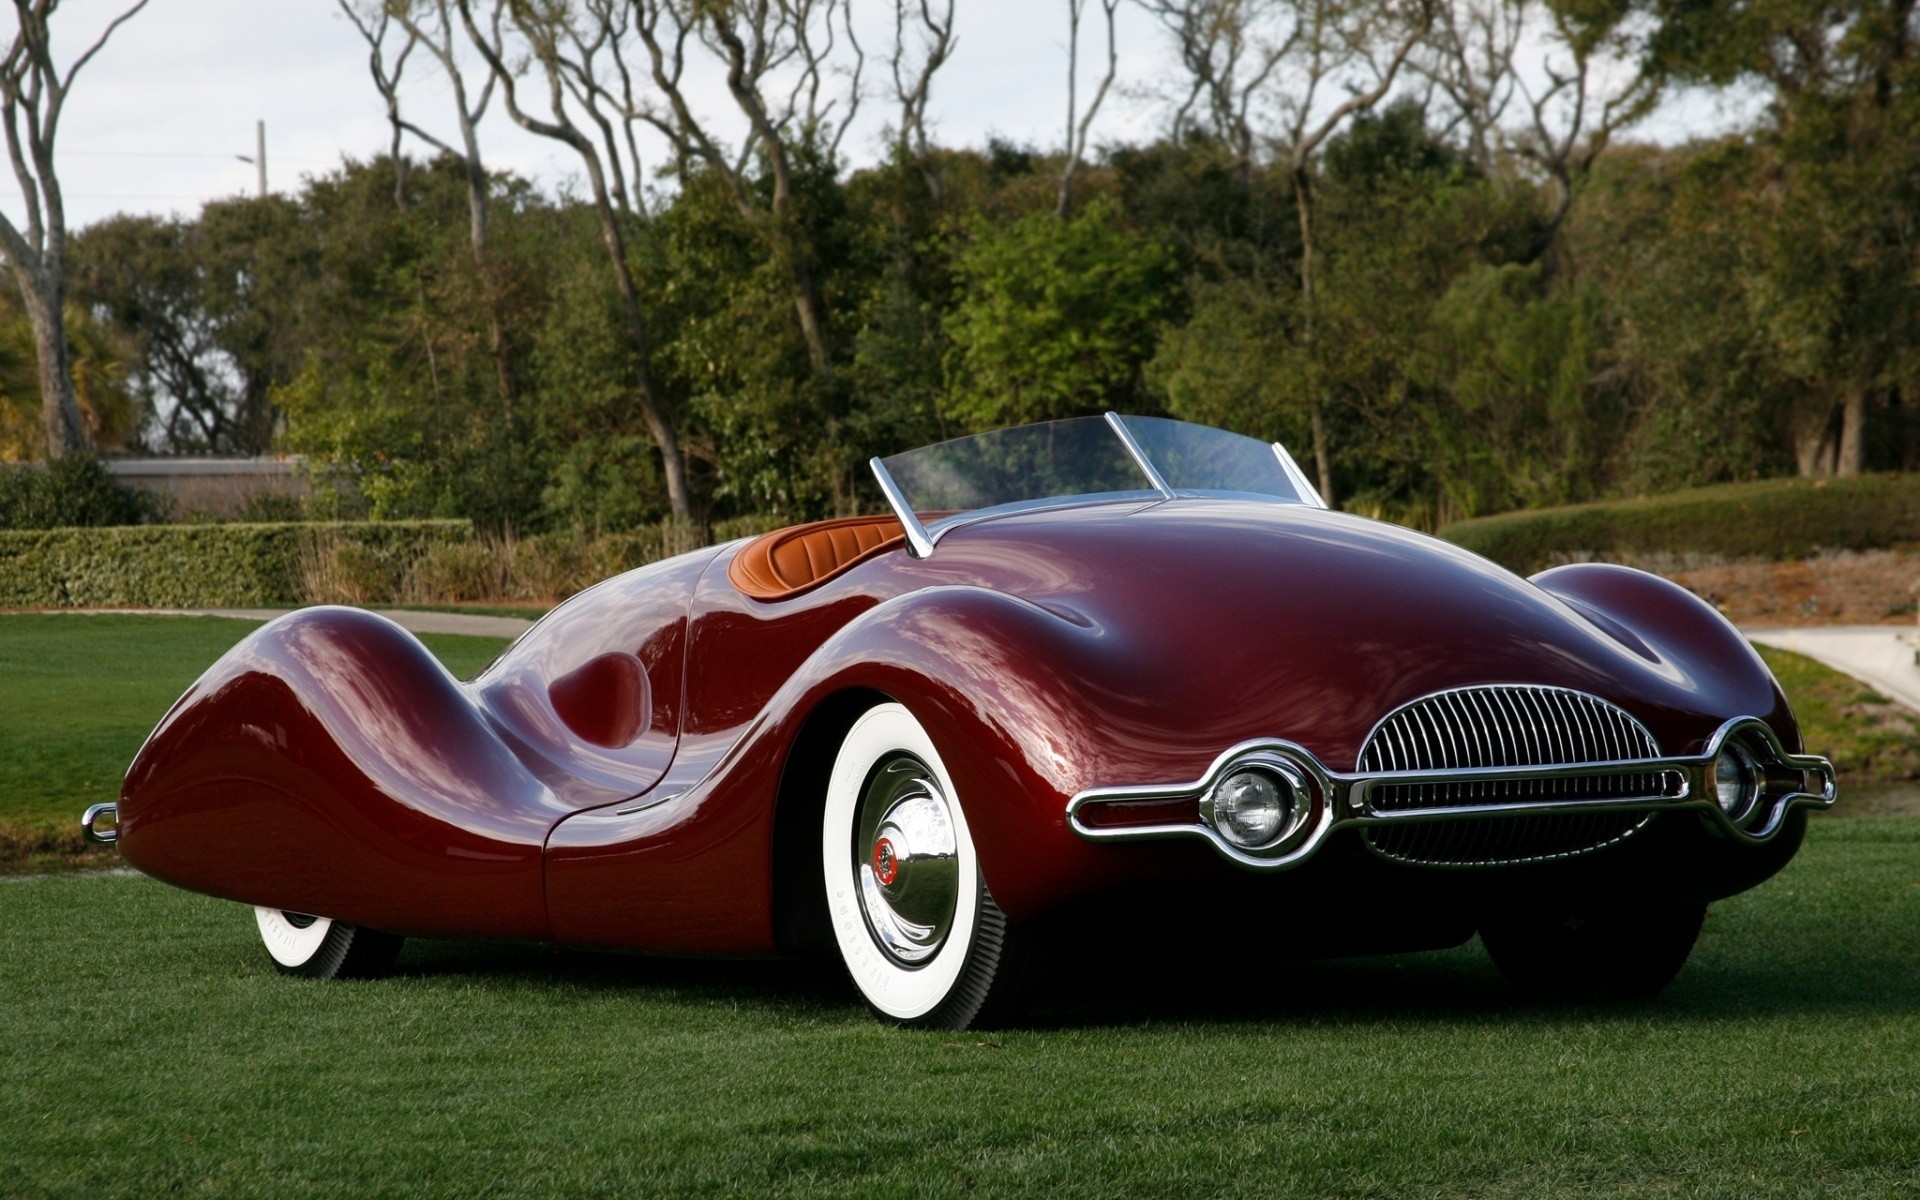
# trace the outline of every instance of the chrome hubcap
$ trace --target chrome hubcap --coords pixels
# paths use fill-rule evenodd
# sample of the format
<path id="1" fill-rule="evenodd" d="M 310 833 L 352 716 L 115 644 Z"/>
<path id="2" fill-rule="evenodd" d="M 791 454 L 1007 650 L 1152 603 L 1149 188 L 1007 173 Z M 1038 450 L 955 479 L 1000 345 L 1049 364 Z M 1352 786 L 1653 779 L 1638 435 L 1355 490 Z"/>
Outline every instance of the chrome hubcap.
<path id="1" fill-rule="evenodd" d="M 956 834 L 949 803 L 929 769 L 915 757 L 902 754 L 886 758 L 869 777 L 856 817 L 852 855 L 865 921 L 878 946 L 898 963 L 910 966 L 921 964 L 939 951 L 951 929 L 958 901 L 959 871 Z"/>

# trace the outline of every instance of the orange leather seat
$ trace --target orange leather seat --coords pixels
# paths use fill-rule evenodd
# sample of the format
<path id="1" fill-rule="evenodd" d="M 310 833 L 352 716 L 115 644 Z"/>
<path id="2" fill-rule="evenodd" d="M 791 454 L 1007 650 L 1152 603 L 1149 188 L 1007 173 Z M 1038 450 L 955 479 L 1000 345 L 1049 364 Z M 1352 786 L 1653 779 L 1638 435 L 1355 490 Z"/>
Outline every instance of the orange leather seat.
<path id="1" fill-rule="evenodd" d="M 767 601 L 784 599 L 824 582 L 860 562 L 904 544 L 904 530 L 898 519 L 890 515 L 841 518 L 791 527 L 761 535 L 739 549 L 728 568 L 729 581 L 740 591 L 753 599 Z"/>

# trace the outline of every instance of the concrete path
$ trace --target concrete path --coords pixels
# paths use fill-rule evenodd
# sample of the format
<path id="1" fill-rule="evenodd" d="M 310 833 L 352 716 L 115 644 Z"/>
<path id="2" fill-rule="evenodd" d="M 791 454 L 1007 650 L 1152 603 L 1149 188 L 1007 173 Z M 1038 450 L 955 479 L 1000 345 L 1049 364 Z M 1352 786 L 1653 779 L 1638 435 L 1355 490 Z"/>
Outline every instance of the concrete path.
<path id="1" fill-rule="evenodd" d="M 1920 711 L 1920 666 L 1916 666 L 1916 641 L 1920 641 L 1920 628 L 1913 625 L 1792 627 L 1742 629 L 1743 634 L 1758 643 L 1804 655 L 1858 679 L 1913 710 Z"/>
<path id="2" fill-rule="evenodd" d="M 516 638 L 534 623 L 530 619 L 475 614 L 389 609 L 371 610 L 416 633 L 436 633 L 509 638 Z M 261 621 L 273 620 L 291 609 L 211 609 L 51 609 L 42 611 L 51 613 L 196 616 L 210 616 Z"/>

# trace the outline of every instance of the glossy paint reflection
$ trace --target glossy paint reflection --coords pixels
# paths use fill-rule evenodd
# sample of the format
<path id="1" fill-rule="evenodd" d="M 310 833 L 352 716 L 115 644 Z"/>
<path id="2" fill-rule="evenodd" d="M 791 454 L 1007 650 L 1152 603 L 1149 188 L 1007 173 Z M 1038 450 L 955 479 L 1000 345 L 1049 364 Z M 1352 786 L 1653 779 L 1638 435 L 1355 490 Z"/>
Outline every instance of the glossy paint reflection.
<path id="1" fill-rule="evenodd" d="M 1354 765 L 1365 736 L 1387 711 L 1432 691 L 1478 683 L 1539 683 L 1588 691 L 1632 711 L 1670 754 L 1693 753 L 1726 718 L 1757 714 L 1798 747 L 1786 705 L 1759 659 L 1719 617 L 1669 583 L 1612 568 L 1563 568 L 1531 584 L 1456 548 L 1394 527 L 1299 505 L 1183 498 L 1027 513 L 954 528 L 929 560 L 884 552 L 791 599 L 752 600 L 727 582 L 732 544 L 614 578 L 555 611 L 466 689 L 448 679 L 417 644 L 355 616 L 306 616 L 223 659 L 154 738 L 129 777 L 122 843 L 141 867 L 187 885 L 257 903 L 282 903 L 398 930 L 492 932 L 630 949 L 735 954 L 775 950 L 773 861 L 780 789 L 807 718 L 844 696 L 891 697 L 907 705 L 934 737 L 964 806 L 993 896 L 1017 919 L 1114 887 L 1226 869 L 1203 846 L 1090 844 L 1066 828 L 1065 800 L 1083 788 L 1191 781 L 1227 746 L 1255 738 L 1286 738 L 1339 769 Z M 511 880 L 493 895 L 473 881 Z"/>

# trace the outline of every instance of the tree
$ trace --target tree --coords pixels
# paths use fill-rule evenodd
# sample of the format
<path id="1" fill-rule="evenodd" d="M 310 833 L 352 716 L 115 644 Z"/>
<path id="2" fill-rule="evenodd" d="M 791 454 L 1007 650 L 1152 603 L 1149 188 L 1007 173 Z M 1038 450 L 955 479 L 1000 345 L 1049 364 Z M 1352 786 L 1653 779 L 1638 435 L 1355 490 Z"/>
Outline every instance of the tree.
<path id="1" fill-rule="evenodd" d="M 603 24 L 582 32 L 571 23 L 572 13 L 559 4 L 525 0 L 494 0 L 484 26 L 473 17 L 474 0 L 458 0 L 459 12 L 470 41 L 488 64 L 512 119 L 528 132 L 560 142 L 574 151 L 585 171 L 607 258 L 615 283 L 629 346 L 636 399 L 662 461 L 662 471 L 672 514 L 683 521 L 692 519 L 692 504 L 677 424 L 664 401 L 652 370 L 653 337 L 644 316 L 628 259 L 622 215 L 628 200 L 619 177 L 609 178 L 608 166 L 620 170 L 619 145 L 593 102 L 599 89 L 585 81 L 595 78 L 590 53 L 608 46 L 611 29 Z M 517 71 L 507 61 L 508 34 L 515 36 L 547 85 L 547 116 L 536 115 L 520 102 Z M 599 145 L 581 126 L 575 107 L 596 123 L 603 140 Z M 637 157 L 633 161 L 635 195 L 639 187 Z M 569 47 L 581 50 L 584 61 L 569 57 Z"/>
<path id="2" fill-rule="evenodd" d="M 24 230 L 8 214 L 0 213 L 0 248 L 24 303 L 35 337 L 48 458 L 56 458 L 88 449 L 93 441 L 83 423 L 75 393 L 68 342 L 64 323 L 67 240 L 64 200 L 56 169 L 55 148 L 61 116 L 76 77 L 118 28 L 144 8 L 148 0 L 140 0 L 111 20 L 95 40 L 63 70 L 53 60 L 51 21 L 59 0 L 14 0 L 17 28 L 5 58 L 0 61 L 0 123 L 4 123 L 8 154 L 26 211 Z"/>
<path id="3" fill-rule="evenodd" d="M 1349 8 L 1345 0 L 1304 0 L 1295 52 L 1301 64 L 1302 88 L 1285 99 L 1284 137 L 1288 177 L 1293 186 L 1300 237 L 1299 282 L 1302 304 L 1300 337 L 1311 359 L 1316 351 L 1316 249 L 1312 165 L 1314 152 L 1352 117 L 1369 110 L 1387 96 L 1413 48 L 1424 39 L 1431 25 L 1434 0 L 1414 0 L 1404 9 L 1388 3 L 1374 9 L 1363 2 Z M 1319 490 L 1329 505 L 1336 503 L 1322 392 L 1316 387 L 1309 395 L 1309 415 Z M 1345 84 L 1349 95 L 1325 111 L 1317 104 L 1323 88 Z"/>
<path id="4" fill-rule="evenodd" d="M 401 148 L 402 134 L 410 134 L 459 164 L 466 181 L 470 249 L 475 267 L 490 295 L 485 306 L 489 343 L 505 420 L 514 421 L 515 382 L 506 333 L 502 324 L 497 289 L 487 258 L 488 212 L 492 182 L 481 153 L 477 129 L 489 107 L 496 81 L 490 71 L 476 98 L 472 95 L 456 47 L 457 34 L 449 0 L 336 0 L 369 46 L 369 72 L 385 103 L 392 132 L 391 150 L 397 207 L 406 208 L 406 164 Z M 404 116 L 399 105 L 398 90 L 408 57 L 421 46 L 432 56 L 450 87 L 458 147 Z M 407 35 L 389 64 L 385 40 L 396 21 Z"/>
<path id="5" fill-rule="evenodd" d="M 1081 27 L 1089 0 L 1067 0 L 1069 25 L 1064 159 L 1056 195 L 1056 215 L 1064 221 L 1071 213 L 1073 183 L 1085 156 L 1092 125 L 1115 80 L 1117 72 L 1116 18 L 1120 0 L 1096 0 L 1104 19 L 1106 52 L 1104 70 L 1083 114 L 1078 112 L 1078 65 Z"/>
<path id="6" fill-rule="evenodd" d="M 894 39 L 889 61 L 892 94 L 899 113 L 893 133 L 897 159 L 919 163 L 930 195 L 938 196 L 941 187 L 932 169 L 927 114 L 934 78 L 958 46 L 954 31 L 954 0 L 894 0 Z M 914 35 L 909 35 L 909 24 L 915 27 Z"/>
<path id="7" fill-rule="evenodd" d="M 1650 0 L 1650 12 L 1659 23 L 1646 52 L 1652 67 L 1687 80 L 1719 85 L 1745 82 L 1765 89 L 1769 105 L 1757 145 L 1763 157 L 1744 207 L 1756 223 L 1747 293 L 1779 360 L 1799 386 L 1788 429 L 1800 473 L 1854 475 L 1865 466 L 1870 407 L 1920 391 L 1920 298 L 1914 286 L 1920 203 L 1920 12 L 1913 0 Z"/>
<path id="8" fill-rule="evenodd" d="M 800 175 L 813 158 L 831 175 L 837 167 L 839 148 L 859 109 L 865 57 L 853 26 L 851 0 L 632 0 L 634 32 L 646 49 L 655 96 L 637 98 L 627 91 L 625 113 L 641 118 L 667 137 L 682 160 L 697 163 L 723 181 L 740 212 L 760 235 L 786 273 L 813 372 L 824 375 L 832 360 L 827 311 L 819 284 L 820 269 L 800 212 Z M 704 48 L 722 70 L 726 90 L 746 123 L 746 134 L 731 149 L 696 113 L 688 98 L 689 44 Z M 925 59 L 923 93 L 946 56 Z M 758 163 L 771 185 L 763 195 L 750 172 Z"/>
<path id="9" fill-rule="evenodd" d="M 1062 222 L 1051 214 L 1031 213 L 1004 230 L 977 229 L 976 240 L 955 265 L 962 297 L 946 321 L 954 346 L 948 365 L 949 393 L 946 415 L 979 429 L 1139 406 L 1142 368 L 1153 352 L 1160 320 L 1168 314 L 1173 261 L 1164 247 L 1122 229 L 1109 205 L 1096 201 Z"/>
<path id="10" fill-rule="evenodd" d="M 1250 0 L 1141 0 L 1172 37 L 1187 78 L 1187 89 L 1171 116 L 1172 134 L 1177 140 L 1198 129 L 1231 152 L 1244 168 L 1251 168 L 1256 153 L 1255 104 L 1300 37 L 1302 27 L 1289 19 L 1287 6 Z"/>

